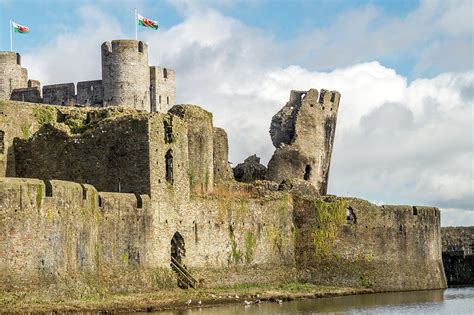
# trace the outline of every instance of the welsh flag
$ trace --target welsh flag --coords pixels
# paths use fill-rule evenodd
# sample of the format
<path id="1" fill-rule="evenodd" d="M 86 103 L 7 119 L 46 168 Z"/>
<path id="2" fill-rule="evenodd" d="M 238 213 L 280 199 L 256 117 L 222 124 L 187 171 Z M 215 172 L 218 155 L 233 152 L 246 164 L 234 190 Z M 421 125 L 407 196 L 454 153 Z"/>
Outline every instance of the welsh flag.
<path id="1" fill-rule="evenodd" d="M 30 32 L 30 28 L 26 26 L 22 25 L 19 24 L 12 21 L 12 26 L 15 32 L 20 33 L 28 33 Z"/>
<path id="2" fill-rule="evenodd" d="M 138 25 L 145 26 L 143 27 L 148 27 L 157 30 L 158 28 L 158 22 L 156 21 L 151 20 L 142 16 L 139 13 L 138 15 Z"/>

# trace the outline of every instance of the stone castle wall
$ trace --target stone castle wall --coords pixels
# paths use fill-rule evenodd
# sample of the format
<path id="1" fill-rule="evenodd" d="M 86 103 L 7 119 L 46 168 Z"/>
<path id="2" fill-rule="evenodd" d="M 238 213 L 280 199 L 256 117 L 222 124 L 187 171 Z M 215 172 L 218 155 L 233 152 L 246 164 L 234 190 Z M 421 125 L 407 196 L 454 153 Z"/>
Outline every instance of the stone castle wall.
<path id="1" fill-rule="evenodd" d="M 4 177 L 0 181 L 0 220 L 1 250 L 5 257 L 0 273 L 6 290 L 23 286 L 41 289 L 48 285 L 61 289 L 71 282 L 96 288 L 98 282 L 109 290 L 120 292 L 144 291 L 167 285 L 173 287 L 175 279 L 169 268 L 171 239 L 177 232 L 184 239 L 185 251 L 183 262 L 203 286 L 275 282 L 300 280 L 335 285 L 371 287 L 378 291 L 441 288 L 445 286 L 441 257 L 439 211 L 433 208 L 397 206 L 379 207 L 361 200 L 331 197 L 321 200 L 309 189 L 309 197 L 301 197 L 303 190 L 280 191 L 277 183 L 265 182 L 243 185 L 226 178 L 220 169 L 225 166 L 228 152 L 224 133 L 213 127 L 211 114 L 193 104 L 176 106 L 167 114 L 139 112 L 118 107 L 100 109 L 59 107 L 0 101 L 0 114 L 5 155 L 1 155 L 4 175 L 10 176 L 34 176 L 47 181 Z M 82 184 L 48 179 L 66 178 L 83 179 Z M 127 182 L 122 184 L 116 176 L 125 170 Z"/>
<path id="2" fill-rule="evenodd" d="M 442 257 L 447 279 L 449 285 L 470 285 L 474 284 L 474 226 L 469 227 L 446 227 L 442 228 Z"/>
<path id="3" fill-rule="evenodd" d="M 287 237 L 276 246 L 275 235 L 291 229 L 291 209 L 285 197 L 279 194 L 265 200 L 241 199 L 238 195 L 225 198 L 196 199 L 189 202 L 185 209 L 186 215 L 181 217 L 174 216 L 174 209 L 154 209 L 147 195 L 137 196 L 130 194 L 108 193 L 97 192 L 93 186 L 54 180 L 45 182 L 34 179 L 2 178 L 0 182 L 0 233 L 2 261 L 0 271 L 0 290 L 23 290 L 44 288 L 50 285 L 64 285 L 73 279 L 79 283 L 101 282 L 112 290 L 149 290 L 157 285 L 156 273 L 168 274 L 171 254 L 170 242 L 176 232 L 180 233 L 185 240 L 185 252 L 184 263 L 203 284 L 210 286 L 250 282 L 259 278 L 239 278 L 237 271 L 233 277 L 219 278 L 208 270 L 219 270 L 223 275 L 232 266 L 246 268 L 272 266 L 274 273 L 260 276 L 268 280 L 281 277 L 278 271 L 284 269 L 284 265 L 291 264 L 293 241 Z M 174 276 L 167 279 L 175 286 Z M 274 208 L 280 212 L 267 211 Z"/>
<path id="4" fill-rule="evenodd" d="M 298 231 L 296 239 L 296 262 L 304 270 L 300 276 L 306 281 L 322 284 L 336 283 L 347 286 L 368 286 L 378 290 L 396 291 L 445 288 L 446 283 L 441 256 L 441 244 L 440 213 L 439 209 L 431 207 L 399 206 L 377 206 L 364 200 L 352 198 L 342 198 L 330 197 L 326 201 L 296 198 L 294 207 L 296 224 Z"/>

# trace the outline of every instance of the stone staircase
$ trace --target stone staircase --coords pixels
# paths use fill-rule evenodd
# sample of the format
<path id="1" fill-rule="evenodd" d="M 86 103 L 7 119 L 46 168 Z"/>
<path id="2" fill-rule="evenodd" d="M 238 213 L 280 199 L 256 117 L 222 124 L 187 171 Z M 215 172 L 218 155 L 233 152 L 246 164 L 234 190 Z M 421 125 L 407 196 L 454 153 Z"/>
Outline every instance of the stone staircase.
<path id="1" fill-rule="evenodd" d="M 177 275 L 178 281 L 178 285 L 179 287 L 184 289 L 193 288 L 193 289 L 197 288 L 198 283 L 191 275 L 186 269 L 186 268 L 179 263 L 174 257 L 171 257 L 171 261 L 170 265 L 172 269 Z"/>

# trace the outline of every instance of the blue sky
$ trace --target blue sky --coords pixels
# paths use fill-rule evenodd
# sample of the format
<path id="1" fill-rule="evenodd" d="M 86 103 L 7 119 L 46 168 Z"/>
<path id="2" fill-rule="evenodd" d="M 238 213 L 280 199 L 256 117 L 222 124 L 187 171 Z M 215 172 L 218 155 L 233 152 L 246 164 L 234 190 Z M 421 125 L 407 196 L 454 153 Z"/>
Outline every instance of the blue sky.
<path id="1" fill-rule="evenodd" d="M 304 90 L 309 88 L 337 90 L 342 94 L 328 188 L 331 194 L 361 197 L 380 204 L 409 204 L 438 206 L 442 211 L 442 224 L 447 225 L 474 225 L 474 114 L 474 51 L 473 0 L 371 1 L 260 1 L 214 0 L 138 1 L 19 1 L 0 0 L 0 49 L 9 50 L 8 23 L 9 17 L 32 28 L 29 35 L 15 34 L 15 49 L 22 54 L 22 65 L 28 68 L 30 78 L 40 80 L 42 85 L 100 79 L 100 46 L 103 41 L 134 37 L 133 8 L 137 7 L 142 15 L 159 21 L 161 28 L 157 31 L 140 28 L 139 37 L 149 44 L 149 63 L 175 69 L 177 74 L 177 102 L 197 104 L 214 113 L 214 124 L 228 131 L 230 161 L 236 165 L 249 155 L 257 154 L 265 165 L 274 151 L 268 132 L 271 118 L 287 101 L 291 89 Z"/>
<path id="2" fill-rule="evenodd" d="M 178 7 L 171 2 L 162 0 L 156 1 L 80 1 L 62 0 L 58 1 L 48 0 L 41 1 L 27 0 L 14 1 L 0 0 L 1 9 L 0 14 L 1 25 L 0 50 L 9 50 L 9 44 L 8 22 L 10 18 L 31 28 L 31 33 L 27 35 L 14 34 L 14 42 L 15 50 L 27 53 L 49 41 L 59 33 L 68 33 L 80 26 L 82 22 L 77 16 L 78 9 L 85 5 L 93 5 L 102 10 L 105 14 L 118 20 L 125 35 L 132 38 L 134 34 L 133 25 L 133 9 L 137 8 L 143 15 L 159 20 L 161 29 L 166 30 L 184 21 L 185 12 L 180 12 Z M 278 40 L 288 41 L 311 29 L 324 27 L 333 21 L 335 16 L 341 13 L 370 6 L 377 7 L 385 16 L 402 17 L 420 5 L 416 0 L 399 1 L 393 0 L 379 0 L 365 1 L 361 0 L 287 1 L 278 0 L 276 1 L 239 1 L 234 3 L 230 1 L 217 1 L 213 3 L 219 10 L 228 16 L 235 18 L 250 26 L 258 28 Z M 412 68 L 414 64 L 413 57 L 408 54 L 397 56 L 385 56 L 379 60 L 389 66 L 396 68 L 398 72 L 411 77 Z"/>

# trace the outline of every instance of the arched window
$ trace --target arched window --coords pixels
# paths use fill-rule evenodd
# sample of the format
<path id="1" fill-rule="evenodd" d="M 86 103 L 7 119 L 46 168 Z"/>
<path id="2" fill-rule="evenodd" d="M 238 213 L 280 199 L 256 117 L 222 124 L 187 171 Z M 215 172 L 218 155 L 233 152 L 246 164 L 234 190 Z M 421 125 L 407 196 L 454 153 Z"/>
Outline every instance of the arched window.
<path id="1" fill-rule="evenodd" d="M 166 181 L 170 183 L 171 184 L 173 184 L 173 162 L 172 149 L 168 150 L 165 156 L 166 172 Z"/>
<path id="2" fill-rule="evenodd" d="M 142 41 L 141 40 L 138 44 L 138 51 L 143 53 L 144 46 Z"/>

